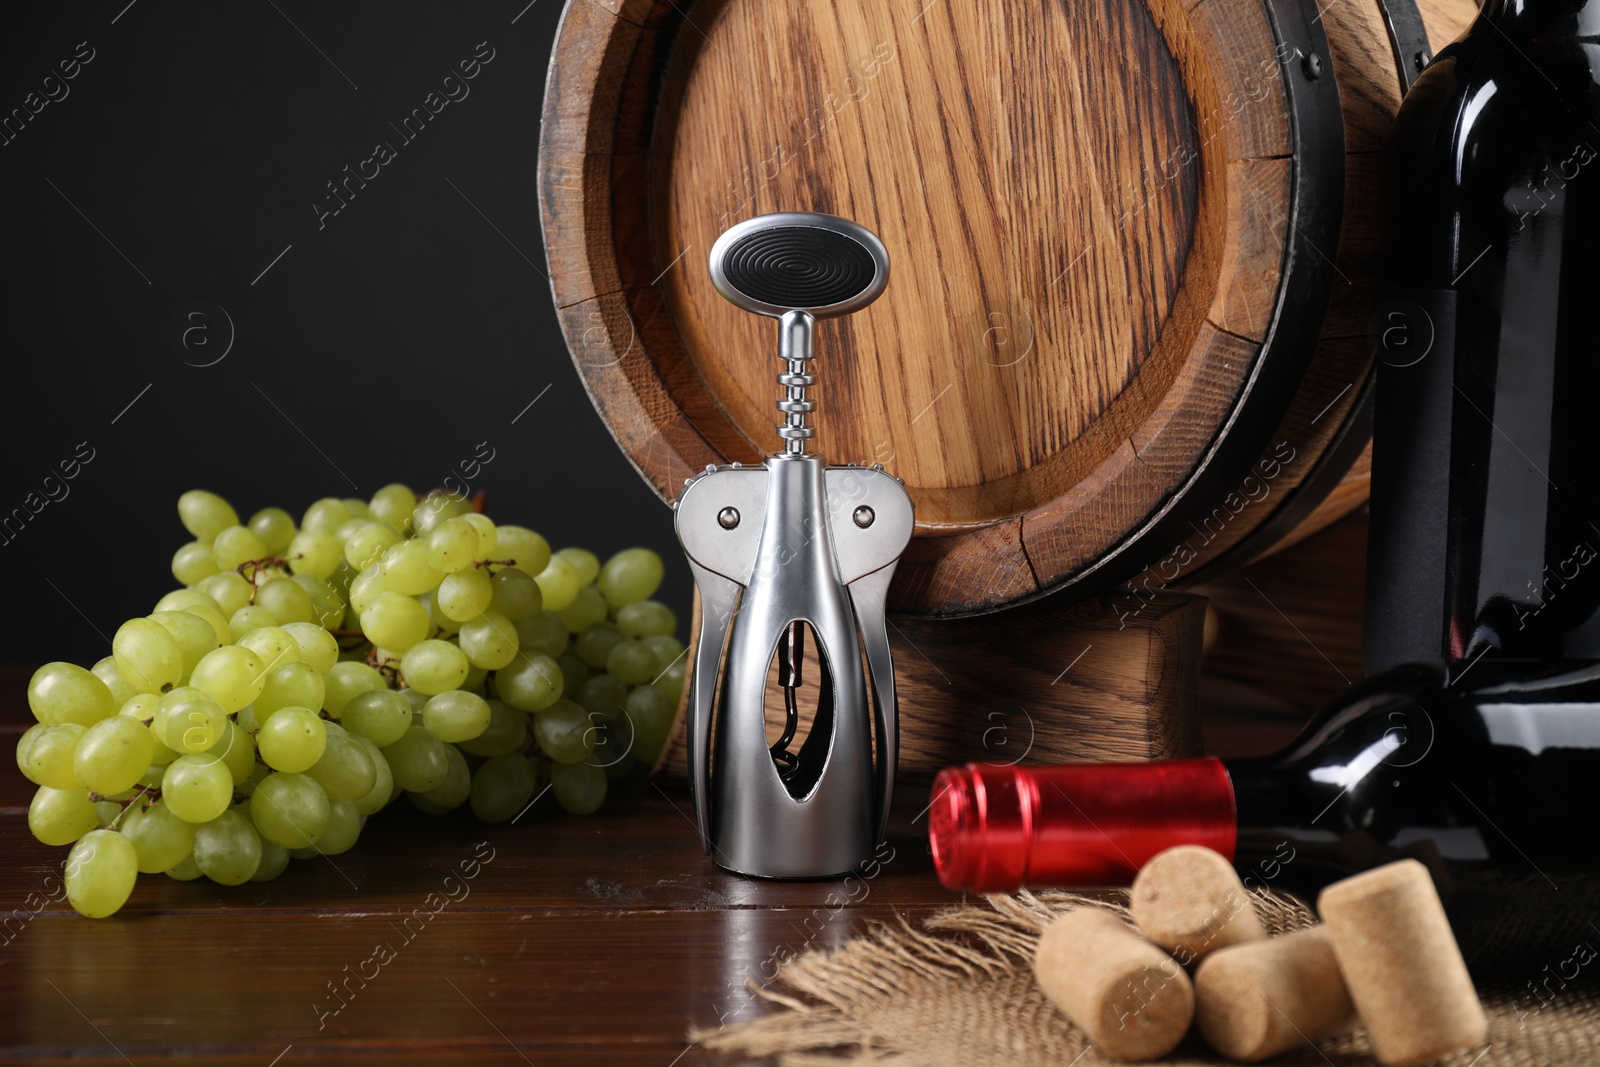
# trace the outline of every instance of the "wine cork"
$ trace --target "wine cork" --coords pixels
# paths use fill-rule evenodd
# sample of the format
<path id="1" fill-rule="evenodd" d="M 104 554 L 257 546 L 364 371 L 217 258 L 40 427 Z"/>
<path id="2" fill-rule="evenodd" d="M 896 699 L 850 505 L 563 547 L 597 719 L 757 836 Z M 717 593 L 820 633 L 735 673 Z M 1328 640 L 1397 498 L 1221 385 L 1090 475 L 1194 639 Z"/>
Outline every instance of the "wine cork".
<path id="1" fill-rule="evenodd" d="M 1317 901 L 1353 1003 L 1369 1031 L 1378 1061 L 1390 1067 L 1425 1064 L 1484 1041 L 1488 1023 L 1426 866 L 1409 858 L 1327 886 Z"/>
<path id="2" fill-rule="evenodd" d="M 1236 1061 L 1256 1062 L 1342 1032 L 1355 1022 L 1355 1013 L 1326 928 L 1320 925 L 1268 939 L 1237 944 L 1209 954 L 1195 972 L 1196 1021 L 1202 1037 L 1218 1052 Z"/>
<path id="3" fill-rule="evenodd" d="M 1097 908 L 1083 906 L 1056 919 L 1043 933 L 1034 961 L 1035 974 L 1045 995 L 1106 1054 L 1124 1061 L 1155 1059 L 1172 1050 L 1185 1035 L 1194 1016 L 1194 992 L 1188 975 L 1170 956 L 1141 937 L 1117 916 Z"/>
<path id="4" fill-rule="evenodd" d="M 1249 896 L 1231 863 L 1215 851 L 1198 845 L 1182 845 L 1162 851 L 1147 861 L 1132 883 L 1130 909 L 1141 931 L 1154 943 L 1170 950 L 1185 966 L 1207 953 L 1226 946 L 1267 937 Z"/>

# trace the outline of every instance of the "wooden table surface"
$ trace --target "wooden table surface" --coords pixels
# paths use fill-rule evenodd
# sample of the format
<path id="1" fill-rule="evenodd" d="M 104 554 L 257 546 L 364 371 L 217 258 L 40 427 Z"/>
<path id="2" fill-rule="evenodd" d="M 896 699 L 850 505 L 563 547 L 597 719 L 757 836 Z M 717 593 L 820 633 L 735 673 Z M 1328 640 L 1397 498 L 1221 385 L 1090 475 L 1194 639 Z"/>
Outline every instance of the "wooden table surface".
<path id="1" fill-rule="evenodd" d="M 295 1062 L 483 1065 L 593 1063 L 654 1067 L 739 1061 L 689 1048 L 687 1032 L 762 1012 L 745 983 L 768 980 L 784 955 L 844 941 L 870 920 L 921 916 L 960 900 L 936 882 L 925 836 L 926 789 L 906 787 L 876 875 L 848 882 L 780 883 L 751 881 L 717 869 L 700 851 L 689 794 L 638 782 L 586 819 L 566 816 L 547 794 L 516 824 L 486 827 L 464 812 L 433 819 L 402 804 L 372 819 L 355 848 L 337 857 L 295 862 L 277 881 L 233 887 L 142 874 L 128 905 L 110 920 L 84 920 L 62 901 L 59 874 L 67 850 L 36 843 L 25 823 L 32 786 L 9 766 L 0 779 L 0 1062 L 139 1065 L 187 1055 L 207 1064 L 292 1067 Z M 24 699 L 27 672 L 0 671 L 0 738 L 7 760 L 30 717 Z"/>

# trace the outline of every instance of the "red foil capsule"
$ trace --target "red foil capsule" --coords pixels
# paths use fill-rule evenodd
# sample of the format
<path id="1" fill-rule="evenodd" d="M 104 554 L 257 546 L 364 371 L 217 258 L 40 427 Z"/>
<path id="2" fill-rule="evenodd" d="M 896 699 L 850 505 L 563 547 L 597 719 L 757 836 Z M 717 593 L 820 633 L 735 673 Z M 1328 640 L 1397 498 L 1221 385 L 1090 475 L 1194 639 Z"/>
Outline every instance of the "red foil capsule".
<path id="1" fill-rule="evenodd" d="M 1233 859 L 1237 832 L 1234 791 L 1222 761 L 1208 758 L 1145 763 L 1085 764 L 1027 767 L 974 764 L 943 769 L 934 780 L 929 829 L 930 843 L 939 879 L 947 888 L 1006 893 L 1022 886 L 1127 885 L 1149 857 L 1179 844 L 1201 844 Z"/>

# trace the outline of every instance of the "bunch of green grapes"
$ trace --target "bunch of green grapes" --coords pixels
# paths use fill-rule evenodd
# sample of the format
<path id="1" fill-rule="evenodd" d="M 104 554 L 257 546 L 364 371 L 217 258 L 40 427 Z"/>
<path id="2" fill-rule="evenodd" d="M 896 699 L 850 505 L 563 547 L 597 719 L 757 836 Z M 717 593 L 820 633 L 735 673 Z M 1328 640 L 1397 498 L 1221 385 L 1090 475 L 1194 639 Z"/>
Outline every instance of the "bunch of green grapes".
<path id="1" fill-rule="evenodd" d="M 63 879 L 71 905 L 91 918 L 110 915 L 126 903 L 139 871 L 234 885 L 277 878 L 292 859 L 341 853 L 353 846 L 365 821 L 405 793 L 413 807 L 437 815 L 466 805 L 487 823 L 513 819 L 547 786 L 563 809 L 582 816 L 602 805 L 609 782 L 655 762 L 667 737 L 684 682 L 686 658 L 672 610 L 650 599 L 662 580 L 663 561 L 650 549 L 628 548 L 605 561 L 578 547 L 552 553 L 544 537 L 525 527 L 495 524 L 456 494 L 417 495 L 393 483 L 366 500 L 325 498 L 312 504 L 297 525 L 286 511 L 268 507 L 242 523 L 228 501 L 201 489 L 182 494 L 178 517 L 195 539 L 176 550 L 171 570 L 183 587 L 159 599 L 150 615 L 119 626 L 109 655 L 88 669 L 66 662 L 47 663 L 31 679 L 27 698 L 37 721 L 18 741 L 17 765 L 38 788 L 29 810 L 29 829 L 46 845 L 72 845 Z"/>

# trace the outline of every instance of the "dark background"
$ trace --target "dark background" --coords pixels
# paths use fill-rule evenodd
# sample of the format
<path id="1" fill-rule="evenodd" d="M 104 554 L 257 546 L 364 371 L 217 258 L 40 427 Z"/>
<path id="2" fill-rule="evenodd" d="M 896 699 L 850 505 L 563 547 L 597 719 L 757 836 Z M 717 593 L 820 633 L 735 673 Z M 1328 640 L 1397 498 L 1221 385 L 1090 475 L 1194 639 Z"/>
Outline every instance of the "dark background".
<path id="1" fill-rule="evenodd" d="M 490 517 L 540 530 L 556 548 L 577 543 L 604 556 L 635 543 L 655 547 L 669 565 L 665 598 L 686 628 L 689 582 L 667 510 L 627 463 L 588 402 L 556 324 L 539 224 L 535 165 L 545 76 L 562 2 L 325 4 L 296 0 L 246 0 L 238 4 L 114 0 L 78 5 L 30 5 L 10 11 L 0 54 L 0 116 L 22 107 L 30 92 L 59 94 L 0 150 L 5 216 L 7 375 L 0 516 L 45 496 L 45 479 L 85 441 L 95 457 L 0 550 L 11 609 L 4 660 L 91 662 L 108 653 L 109 634 L 175 586 L 170 554 L 188 539 L 174 507 L 182 490 L 204 486 L 229 498 L 245 521 L 259 507 L 279 505 L 297 517 L 318 496 L 364 497 L 391 480 L 425 492 L 452 476 L 486 492 Z M 494 59 L 409 144 L 393 129 L 485 42 Z M 320 228 L 315 203 L 337 206 L 326 187 L 383 141 L 397 156 Z M 209 308 L 186 348 L 168 338 L 177 311 L 198 300 Z M 483 442 L 495 457 L 473 479 L 460 476 Z M 94 50 L 71 81 L 60 80 L 58 63 Z M 236 339 L 217 363 L 227 330 L 223 308 Z"/>

